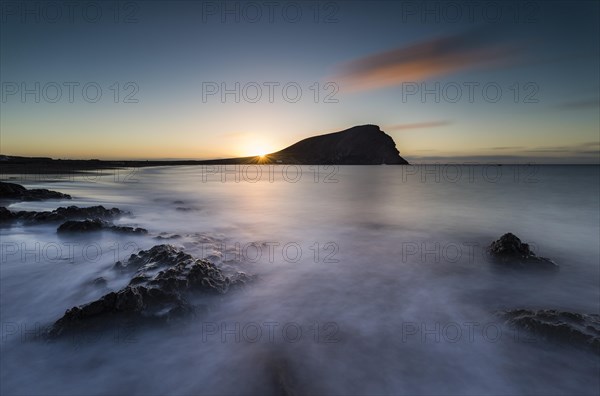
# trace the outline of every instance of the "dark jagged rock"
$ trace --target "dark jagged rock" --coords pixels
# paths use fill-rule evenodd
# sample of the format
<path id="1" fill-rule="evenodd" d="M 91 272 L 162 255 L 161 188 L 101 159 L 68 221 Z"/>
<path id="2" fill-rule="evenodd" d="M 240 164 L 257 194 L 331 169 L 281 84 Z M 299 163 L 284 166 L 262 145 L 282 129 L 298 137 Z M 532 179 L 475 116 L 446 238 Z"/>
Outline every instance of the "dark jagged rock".
<path id="1" fill-rule="evenodd" d="M 97 206 L 95 206 L 84 208 L 80 208 L 76 206 L 60 207 L 52 212 L 66 219 L 89 218 L 97 218 L 107 220 L 113 219 L 130 214 L 117 208 L 107 209 L 100 205 Z"/>
<path id="2" fill-rule="evenodd" d="M 488 250 L 491 256 L 504 265 L 515 267 L 520 267 L 534 269 L 558 269 L 558 265 L 548 258 L 540 257 L 531 251 L 527 243 L 522 243 L 520 239 L 511 233 L 506 233 L 499 239 L 495 241 L 489 246 Z"/>
<path id="3" fill-rule="evenodd" d="M 109 228 L 109 230 L 120 233 L 139 234 L 147 234 L 148 232 L 146 229 L 138 227 L 120 226 L 116 226 L 114 225 Z"/>
<path id="4" fill-rule="evenodd" d="M 12 212 L 4 207 L 0 208 L 0 221 L 6 222 L 20 220 L 30 222 L 54 222 L 70 220 L 80 220 L 92 218 L 107 220 L 111 220 L 126 215 L 130 214 L 117 208 L 107 209 L 102 206 L 95 206 L 84 208 L 80 208 L 76 206 L 70 206 L 68 207 L 60 207 L 52 211 L 24 211 Z"/>
<path id="5" fill-rule="evenodd" d="M 150 249 L 132 255 L 125 263 L 117 262 L 114 269 L 126 273 L 131 273 L 132 278 L 129 284 L 119 291 L 109 293 L 93 302 L 67 310 L 64 316 L 54 323 L 48 335 L 54 337 L 86 327 L 90 321 L 114 319 L 119 316 L 127 316 L 127 319 L 166 322 L 187 316 L 194 312 L 194 308 L 185 298 L 192 293 L 225 294 L 233 287 L 241 286 L 250 279 L 246 274 L 238 273 L 232 277 L 225 276 L 222 271 L 208 261 L 196 259 L 190 255 L 170 245 L 157 245 Z"/>
<path id="6" fill-rule="evenodd" d="M 110 226 L 105 222 L 99 219 L 95 219 L 93 220 L 74 221 L 72 220 L 68 221 L 62 224 L 58 227 L 57 232 L 61 233 L 76 232 L 82 232 L 99 231 Z"/>
<path id="7" fill-rule="evenodd" d="M 199 209 L 187 207 L 176 207 L 177 212 L 178 211 L 185 212 L 193 211 L 197 211 Z"/>
<path id="8" fill-rule="evenodd" d="M 22 201 L 34 201 L 50 199 L 71 199 L 71 195 L 45 189 L 28 189 L 18 184 L 12 183 L 0 182 L 0 199 Z"/>
<path id="9" fill-rule="evenodd" d="M 123 233 L 143 234 L 147 234 L 147 230 L 142 228 L 136 228 L 125 226 L 116 226 L 100 219 L 88 220 L 78 221 L 70 220 L 62 224 L 58 227 L 57 232 L 62 233 L 72 233 L 89 232 L 106 230 Z"/>
<path id="10" fill-rule="evenodd" d="M 164 240 L 177 239 L 181 238 L 181 236 L 177 234 L 174 234 L 162 233 L 159 235 L 154 237 L 154 239 L 160 240 Z"/>
<path id="11" fill-rule="evenodd" d="M 600 355 L 600 315 L 594 314 L 584 314 L 551 310 L 539 310 L 517 309 L 515 310 L 503 311 L 498 313 L 509 325 L 523 329 L 548 340 L 571 344 L 589 349 Z"/>
<path id="12" fill-rule="evenodd" d="M 103 277 L 97 277 L 99 278 L 95 278 L 92 282 L 92 286 L 93 285 L 97 287 L 104 288 L 107 286 L 107 280 Z"/>
<path id="13" fill-rule="evenodd" d="M 10 222 L 14 220 L 15 220 L 15 214 L 4 207 L 0 207 L 0 223 Z"/>

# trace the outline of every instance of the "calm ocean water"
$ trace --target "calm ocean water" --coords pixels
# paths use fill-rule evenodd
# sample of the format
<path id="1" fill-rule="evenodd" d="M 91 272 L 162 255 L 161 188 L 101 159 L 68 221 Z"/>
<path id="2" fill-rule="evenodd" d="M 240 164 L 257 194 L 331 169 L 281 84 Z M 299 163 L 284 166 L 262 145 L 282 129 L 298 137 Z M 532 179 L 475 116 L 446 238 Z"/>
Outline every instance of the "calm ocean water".
<path id="1" fill-rule="evenodd" d="M 493 312 L 513 308 L 557 309 L 586 313 L 600 313 L 600 166 L 424 166 L 260 167 L 167 167 L 52 177 L 17 176 L 14 181 L 29 187 L 44 187 L 73 195 L 73 200 L 13 204 L 10 209 L 47 210 L 66 205 L 116 207 L 133 212 L 116 223 L 148 228 L 148 236 L 125 236 L 107 232 L 85 236 L 58 236 L 54 224 L 1 228 L 0 300 L 2 329 L 1 394 L 276 394 L 281 378 L 300 394 L 457 394 L 598 394 L 598 356 L 574 348 L 549 343 L 502 325 Z M 169 242 L 196 256 L 209 258 L 227 272 L 242 271 L 258 277 L 246 290 L 198 303 L 208 305 L 191 321 L 167 327 L 147 328 L 127 323 L 100 333 L 83 335 L 49 344 L 35 337 L 70 307 L 92 301 L 130 281 L 110 270 L 115 261 L 126 259 L 132 252 Z M 508 231 L 531 244 L 535 252 L 560 264 L 560 272 L 550 274 L 501 270 L 491 263 L 484 247 Z M 91 285 L 96 277 L 107 278 L 107 289 Z"/>

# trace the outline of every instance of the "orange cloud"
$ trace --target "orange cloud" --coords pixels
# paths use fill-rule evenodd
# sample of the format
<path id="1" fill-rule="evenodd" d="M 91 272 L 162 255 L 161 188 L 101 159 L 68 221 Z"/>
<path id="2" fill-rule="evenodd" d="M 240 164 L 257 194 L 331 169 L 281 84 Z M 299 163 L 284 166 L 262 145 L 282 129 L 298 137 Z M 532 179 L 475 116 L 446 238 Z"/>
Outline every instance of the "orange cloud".
<path id="1" fill-rule="evenodd" d="M 358 91 L 374 89 L 398 85 L 404 82 L 422 81 L 438 76 L 446 75 L 474 68 L 493 67 L 509 64 L 515 49 L 495 42 L 492 36 L 473 31 L 465 34 L 441 37 L 421 42 L 405 47 L 396 49 L 355 60 L 340 66 L 335 79 L 343 89 L 349 91 Z"/>

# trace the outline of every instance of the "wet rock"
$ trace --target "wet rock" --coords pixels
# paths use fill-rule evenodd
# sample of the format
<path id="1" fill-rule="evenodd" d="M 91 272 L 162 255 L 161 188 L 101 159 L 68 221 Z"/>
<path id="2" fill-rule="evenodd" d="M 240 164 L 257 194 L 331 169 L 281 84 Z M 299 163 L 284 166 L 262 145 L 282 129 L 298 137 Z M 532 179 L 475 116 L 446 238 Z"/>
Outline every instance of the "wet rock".
<path id="1" fill-rule="evenodd" d="M 114 226 L 114 225 L 110 227 L 110 230 L 115 232 L 122 233 L 136 234 L 143 235 L 147 234 L 149 232 L 145 229 L 140 227 L 120 226 Z"/>
<path id="2" fill-rule="evenodd" d="M 83 232 L 98 231 L 107 228 L 107 223 L 99 219 L 93 219 L 95 220 L 72 221 L 68 221 L 62 224 L 58 227 L 57 232 L 61 233 L 72 232 Z"/>
<path id="3" fill-rule="evenodd" d="M 15 215 L 5 207 L 0 207 L 0 223 L 9 222 L 15 220 Z"/>
<path id="4" fill-rule="evenodd" d="M 97 287 L 104 288 L 107 286 L 107 280 L 103 277 L 97 277 L 99 278 L 95 278 L 92 282 L 92 286 L 93 285 Z"/>
<path id="5" fill-rule="evenodd" d="M 128 215 L 129 213 L 116 208 L 107 209 L 100 205 L 95 206 L 84 208 L 80 208 L 76 206 L 60 207 L 54 211 L 58 215 L 63 217 L 67 219 L 86 218 L 97 218 L 107 220 L 114 219 L 120 217 L 124 215 Z"/>
<path id="6" fill-rule="evenodd" d="M 81 221 L 70 220 L 60 225 L 57 230 L 58 233 L 74 233 L 89 232 L 105 230 L 123 233 L 142 234 L 147 234 L 147 230 L 142 228 L 137 228 L 125 226 L 116 226 L 110 223 L 100 219 L 89 219 Z"/>
<path id="7" fill-rule="evenodd" d="M 548 258 L 540 257 L 531 251 L 527 243 L 522 243 L 520 239 L 511 233 L 506 233 L 499 239 L 495 241 L 489 246 L 488 250 L 491 256 L 503 265 L 515 267 L 520 267 L 534 269 L 549 269 L 553 270 L 558 269 L 558 265 Z"/>
<path id="8" fill-rule="evenodd" d="M 178 211 L 184 212 L 195 211 L 199 209 L 188 207 L 176 207 L 177 212 Z"/>
<path id="9" fill-rule="evenodd" d="M 154 238 L 154 239 L 161 240 L 177 239 L 181 238 L 181 236 L 177 234 L 175 234 L 161 233 L 161 234 L 155 237 Z"/>
<path id="10" fill-rule="evenodd" d="M 545 339 L 577 346 L 585 348 L 594 352 L 600 355 L 600 315 L 594 314 L 585 314 L 552 310 L 539 310 L 518 309 L 514 310 L 502 311 L 497 314 L 504 319 L 507 324 L 530 332 Z"/>
<path id="11" fill-rule="evenodd" d="M 18 184 L 12 183 L 0 182 L 0 199 L 20 201 L 34 201 L 50 199 L 71 199 L 71 195 L 45 189 L 28 189 Z"/>
<path id="12" fill-rule="evenodd" d="M 0 209 L 0 220 L 5 222 L 12 221 L 39 222 L 53 222 L 71 220 L 98 219 L 105 220 L 112 220 L 130 214 L 117 208 L 107 209 L 100 205 L 85 208 L 81 208 L 76 206 L 60 207 L 52 211 L 24 211 L 12 212 L 5 208 Z"/>
<path id="13" fill-rule="evenodd" d="M 170 245 L 157 245 L 150 249 L 134 254 L 125 262 L 117 262 L 114 268 L 121 272 L 131 274 L 130 284 L 118 291 L 109 293 L 93 302 L 67 310 L 64 316 L 54 323 L 48 335 L 54 337 L 86 327 L 88 321 L 109 319 L 125 315 L 130 319 L 158 322 L 167 322 L 188 316 L 194 313 L 194 307 L 186 300 L 189 295 L 201 293 L 216 295 L 225 294 L 234 287 L 242 286 L 251 278 L 241 272 L 231 277 L 225 276 L 222 271 L 208 261 L 196 259 L 190 255 Z"/>

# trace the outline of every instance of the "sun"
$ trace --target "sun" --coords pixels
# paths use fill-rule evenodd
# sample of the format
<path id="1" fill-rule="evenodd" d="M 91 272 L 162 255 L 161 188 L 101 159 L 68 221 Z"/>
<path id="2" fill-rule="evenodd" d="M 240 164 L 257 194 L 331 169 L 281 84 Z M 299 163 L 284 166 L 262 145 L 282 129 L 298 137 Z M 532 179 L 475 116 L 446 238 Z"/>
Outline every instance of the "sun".
<path id="1" fill-rule="evenodd" d="M 240 150 L 239 151 L 242 156 L 247 156 L 258 157 L 261 159 L 265 159 L 269 154 L 273 152 L 273 145 L 268 141 L 263 138 L 251 136 L 243 138 L 239 143 Z"/>
<path id="2" fill-rule="evenodd" d="M 263 144 L 255 144 L 249 151 L 255 153 L 254 155 L 263 159 L 267 156 L 270 152 L 267 145 Z"/>

